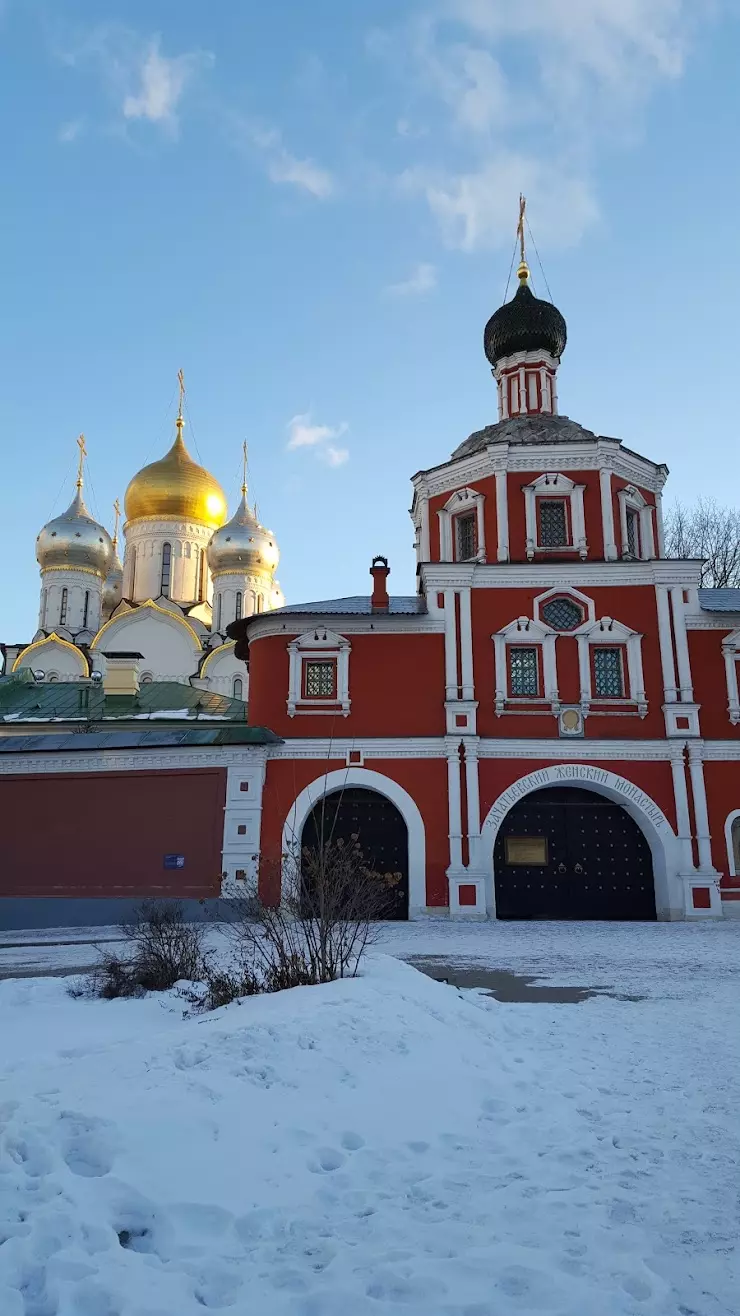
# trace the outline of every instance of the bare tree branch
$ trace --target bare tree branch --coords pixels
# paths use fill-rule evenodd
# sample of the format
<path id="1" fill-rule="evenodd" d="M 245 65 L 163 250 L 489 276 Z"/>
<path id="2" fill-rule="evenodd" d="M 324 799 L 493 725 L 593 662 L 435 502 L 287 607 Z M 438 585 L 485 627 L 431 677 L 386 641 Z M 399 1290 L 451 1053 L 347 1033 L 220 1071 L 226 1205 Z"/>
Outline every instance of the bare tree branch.
<path id="1" fill-rule="evenodd" d="M 740 587 L 740 509 L 719 506 L 715 499 L 701 498 L 693 506 L 687 507 L 680 503 L 675 503 L 666 516 L 665 529 L 666 553 L 668 557 L 686 559 L 703 559 L 701 586 L 708 588 Z"/>

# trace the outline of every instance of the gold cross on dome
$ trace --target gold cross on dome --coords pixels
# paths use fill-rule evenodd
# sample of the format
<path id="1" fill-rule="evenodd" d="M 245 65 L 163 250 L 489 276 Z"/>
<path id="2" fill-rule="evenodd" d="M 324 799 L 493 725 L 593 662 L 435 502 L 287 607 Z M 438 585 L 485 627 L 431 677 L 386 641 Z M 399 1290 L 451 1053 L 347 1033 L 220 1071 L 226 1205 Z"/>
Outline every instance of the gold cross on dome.
<path id="1" fill-rule="evenodd" d="M 113 505 L 114 509 L 115 518 L 113 542 L 114 546 L 117 546 L 118 538 L 118 531 L 120 515 L 120 504 L 118 498 L 116 498 Z"/>
<path id="2" fill-rule="evenodd" d="M 83 483 L 83 471 L 84 461 L 87 455 L 84 433 L 79 435 L 77 442 L 79 452 L 77 482 L 77 487 L 81 490 Z"/>
<path id="3" fill-rule="evenodd" d="M 525 248 L 525 229 L 526 207 L 526 199 L 520 192 L 519 205 L 519 217 L 516 231 L 520 247 L 520 263 L 517 271 L 520 282 L 527 283 L 529 276 L 529 270 L 526 259 Z"/>
<path id="4" fill-rule="evenodd" d="M 242 444 L 243 450 L 243 477 L 241 491 L 245 496 L 247 490 L 247 472 L 248 452 L 248 448 L 246 440 Z"/>

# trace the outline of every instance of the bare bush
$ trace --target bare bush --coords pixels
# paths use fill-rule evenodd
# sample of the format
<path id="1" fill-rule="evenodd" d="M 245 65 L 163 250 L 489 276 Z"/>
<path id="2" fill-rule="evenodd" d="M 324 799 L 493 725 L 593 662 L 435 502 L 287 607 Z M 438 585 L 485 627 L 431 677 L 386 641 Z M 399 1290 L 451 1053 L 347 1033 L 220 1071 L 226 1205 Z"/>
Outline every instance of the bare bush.
<path id="1" fill-rule="evenodd" d="M 391 890 L 398 880 L 398 874 L 380 874 L 367 865 L 356 835 L 346 841 L 338 839 L 282 857 L 279 875 L 283 901 L 271 907 L 251 897 L 243 901 L 230 901 L 229 919 L 225 931 L 244 946 L 267 990 L 321 983 L 356 974 L 361 957 L 374 935 L 377 922 L 387 914 Z"/>
<path id="2" fill-rule="evenodd" d="M 701 578 L 702 587 L 711 588 L 740 587 L 740 510 L 721 506 L 714 499 L 701 498 L 690 508 L 678 502 L 668 511 L 665 522 L 665 543 L 667 557 L 683 559 L 701 559 L 703 563 Z"/>
<path id="3" fill-rule="evenodd" d="M 244 956 L 239 956 L 227 966 L 221 965 L 208 958 L 204 959 L 198 985 L 183 989 L 183 996 L 198 1012 L 213 1011 L 244 997 L 257 995 L 265 991 L 265 986 L 256 975 Z"/>
<path id="4" fill-rule="evenodd" d="M 146 992 L 170 990 L 177 982 L 201 979 L 205 967 L 202 951 L 202 943 L 205 929 L 203 925 L 185 922 L 181 903 L 148 901 L 138 906 L 130 920 L 120 926 L 129 948 L 129 954 L 120 956 L 106 953 L 90 975 L 85 993 L 107 999 L 140 995 Z"/>

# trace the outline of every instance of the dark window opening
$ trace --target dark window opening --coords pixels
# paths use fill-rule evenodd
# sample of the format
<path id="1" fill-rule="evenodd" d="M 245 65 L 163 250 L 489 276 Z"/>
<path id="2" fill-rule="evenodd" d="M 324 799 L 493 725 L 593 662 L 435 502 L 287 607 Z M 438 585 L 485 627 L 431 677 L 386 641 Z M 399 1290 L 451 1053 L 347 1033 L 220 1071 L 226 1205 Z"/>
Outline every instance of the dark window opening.
<path id="1" fill-rule="evenodd" d="M 241 591 L 237 591 L 236 596 L 236 604 L 235 619 L 242 619 L 242 601 L 243 597 Z"/>
<path id="2" fill-rule="evenodd" d="M 560 631 L 571 631 L 583 623 L 584 617 L 583 609 L 572 600 L 566 597 L 562 597 L 549 600 L 540 609 L 542 620 L 554 629 Z"/>
<path id="3" fill-rule="evenodd" d="M 639 514 L 636 510 L 628 509 L 626 514 L 627 534 L 627 550 L 632 557 L 639 558 L 640 554 L 639 523 Z"/>
<path id="4" fill-rule="evenodd" d="M 594 690 L 596 695 L 602 697 L 624 697 L 623 655 L 621 649 L 599 646 L 594 648 L 593 660 L 594 668 Z"/>
<path id="5" fill-rule="evenodd" d="M 237 677 L 233 682 L 233 697 L 236 699 L 242 699 L 243 685 L 242 679 Z"/>
<path id="6" fill-rule="evenodd" d="M 536 648 L 526 648 L 510 647 L 509 655 L 510 694 L 516 697 L 537 696 L 539 692 L 538 661 Z"/>
<path id="7" fill-rule="evenodd" d="M 83 619 L 82 623 L 83 629 L 87 628 L 88 622 L 90 591 L 86 589 L 84 597 Z"/>
<path id="8" fill-rule="evenodd" d="M 465 561 L 473 559 L 477 552 L 477 519 L 475 511 L 455 516 L 456 560 Z"/>
<path id="9" fill-rule="evenodd" d="M 538 543 L 540 547 L 563 547 L 569 545 L 566 504 L 564 500 L 548 498 L 539 498 L 538 503 L 539 532 Z"/>
<path id="10" fill-rule="evenodd" d="M 160 593 L 165 596 L 169 596 L 171 576 L 171 564 L 172 552 L 170 543 L 164 543 L 162 551 L 162 560 L 161 583 Z"/>
<path id="11" fill-rule="evenodd" d="M 66 587 L 61 590 L 61 596 L 59 620 L 60 626 L 66 625 L 67 618 L 68 596 L 68 591 Z"/>
<path id="12" fill-rule="evenodd" d="M 330 698 L 335 695 L 336 685 L 336 666 L 332 660 L 305 661 L 304 673 L 305 683 L 305 697 L 310 698 Z"/>

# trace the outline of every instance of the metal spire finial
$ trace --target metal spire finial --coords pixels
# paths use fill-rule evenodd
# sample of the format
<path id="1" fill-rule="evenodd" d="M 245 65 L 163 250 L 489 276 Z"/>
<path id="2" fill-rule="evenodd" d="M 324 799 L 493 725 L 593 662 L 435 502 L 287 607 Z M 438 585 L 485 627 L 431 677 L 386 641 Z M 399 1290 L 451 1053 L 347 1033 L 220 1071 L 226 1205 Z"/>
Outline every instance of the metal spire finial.
<path id="1" fill-rule="evenodd" d="M 243 443 L 243 477 L 241 489 L 242 494 L 246 497 L 247 491 L 247 474 L 248 452 L 248 448 L 246 440 Z"/>
<path id="2" fill-rule="evenodd" d="M 84 461 L 87 454 L 84 435 L 80 434 L 77 443 L 79 450 L 78 469 L 76 486 L 78 490 L 82 490 L 83 484 L 83 473 Z"/>
<path id="3" fill-rule="evenodd" d="M 178 437 L 182 438 L 182 429 L 184 425 L 183 406 L 185 391 L 184 374 L 182 369 L 178 369 L 179 399 L 178 414 L 176 420 L 176 425 L 178 433 Z"/>
<path id="4" fill-rule="evenodd" d="M 529 268 L 526 260 L 525 247 L 525 227 L 526 205 L 526 199 L 520 192 L 519 203 L 519 216 L 517 228 L 517 235 L 520 245 L 520 262 L 517 273 L 521 284 L 527 283 L 529 276 Z"/>
<path id="5" fill-rule="evenodd" d="M 118 542 L 118 533 L 120 514 L 120 504 L 118 498 L 116 498 L 113 505 L 114 509 L 115 522 L 114 523 L 114 534 L 112 540 L 113 546 L 116 550 Z"/>

